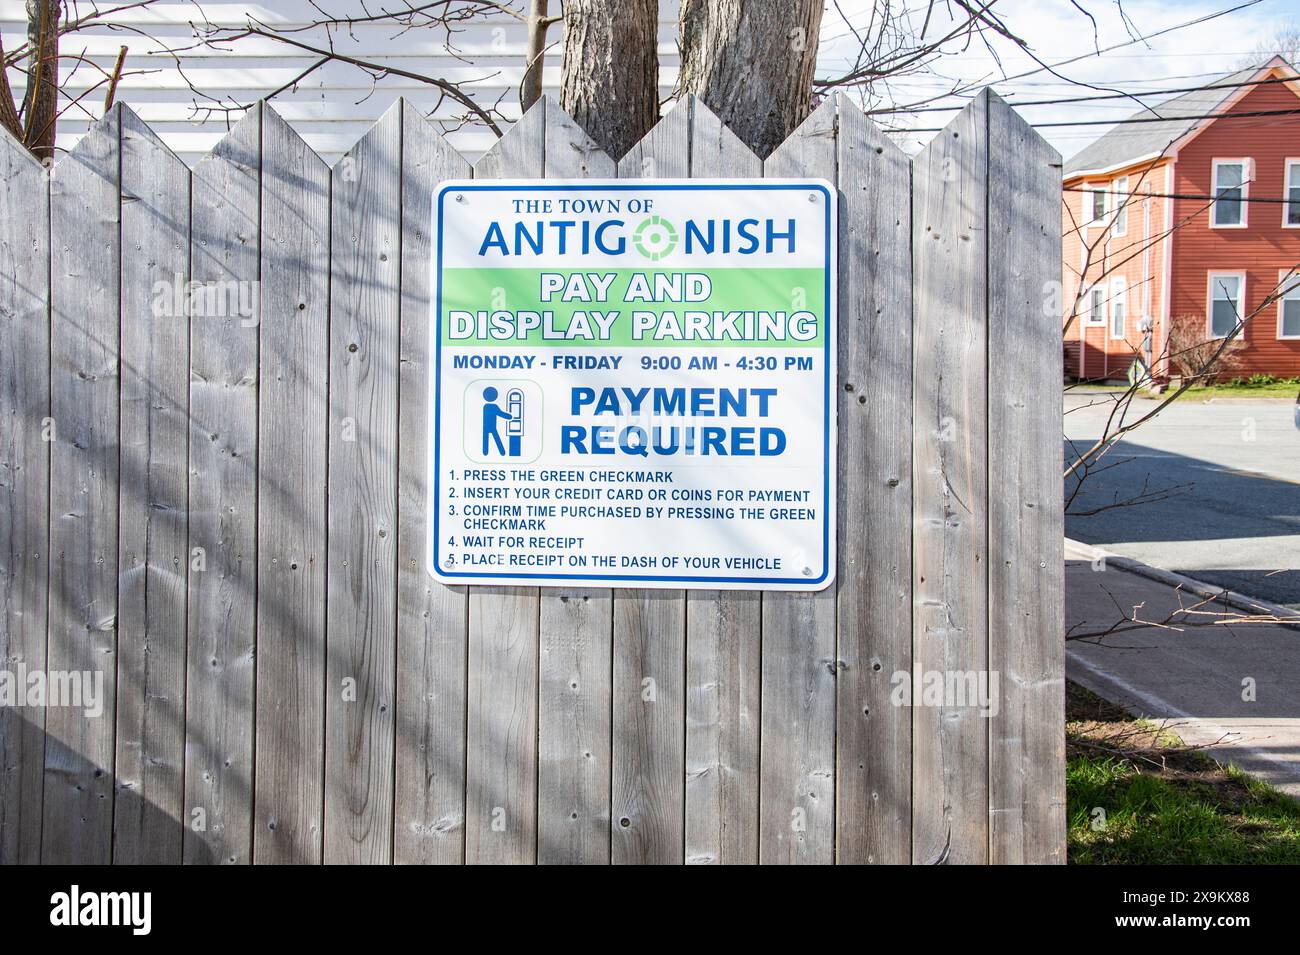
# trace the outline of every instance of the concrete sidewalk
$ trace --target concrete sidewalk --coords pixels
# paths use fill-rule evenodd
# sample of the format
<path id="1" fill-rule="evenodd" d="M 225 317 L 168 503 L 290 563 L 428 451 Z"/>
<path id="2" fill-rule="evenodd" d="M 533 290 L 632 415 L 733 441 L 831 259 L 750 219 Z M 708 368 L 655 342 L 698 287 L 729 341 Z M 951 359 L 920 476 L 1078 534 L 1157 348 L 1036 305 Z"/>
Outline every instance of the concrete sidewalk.
<path id="1" fill-rule="evenodd" d="M 1229 762 L 1300 799 L 1300 631 L 1283 625 L 1251 624 L 1192 628 L 1180 631 L 1149 627 L 1112 635 L 1100 640 L 1070 640 L 1067 644 L 1067 677 L 1140 716 L 1165 722 L 1189 744 L 1206 747 L 1206 753 L 1222 763 Z M 1141 619 L 1160 621 L 1179 606 L 1179 590 L 1169 583 L 1134 573 L 1109 561 L 1102 565 L 1088 559 L 1087 549 L 1067 545 L 1066 586 L 1066 626 L 1073 634 L 1101 630 L 1132 614 L 1134 606 L 1142 604 Z M 1182 604 L 1187 607 L 1201 598 L 1183 591 Z M 1247 691 L 1253 680 L 1253 701 Z"/>

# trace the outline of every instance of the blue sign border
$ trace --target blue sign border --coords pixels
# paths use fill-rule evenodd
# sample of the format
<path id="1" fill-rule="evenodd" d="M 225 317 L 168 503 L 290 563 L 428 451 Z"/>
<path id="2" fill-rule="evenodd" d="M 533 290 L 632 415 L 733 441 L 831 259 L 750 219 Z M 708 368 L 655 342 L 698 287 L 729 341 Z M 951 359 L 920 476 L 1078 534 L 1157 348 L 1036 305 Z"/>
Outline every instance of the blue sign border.
<path id="1" fill-rule="evenodd" d="M 837 308 L 832 308 L 832 257 L 835 252 L 831 230 L 833 196 L 828 188 L 816 182 L 787 182 L 737 181 L 733 183 L 677 183 L 629 182 L 625 184 L 571 182 L 562 184 L 541 182 L 520 184 L 458 183 L 441 187 L 434 198 L 437 224 L 435 269 L 434 354 L 433 421 L 432 492 L 428 500 L 433 512 L 432 538 L 426 556 L 430 571 L 449 579 L 507 578 L 512 581 L 570 580 L 584 582 L 624 582 L 632 586 L 654 580 L 689 584 L 789 584 L 809 588 L 827 582 L 832 569 L 830 565 L 831 505 L 830 479 L 832 471 L 831 449 L 835 440 L 830 428 L 835 399 L 830 379 L 832 338 L 832 315 L 838 320 Z M 664 576 L 649 577 L 637 575 L 449 571 L 438 565 L 441 420 L 441 397 L 443 201 L 448 192 L 557 191 L 587 190 L 592 191 L 806 190 L 818 190 L 826 197 L 824 235 L 826 254 L 824 273 L 824 296 L 827 324 L 823 347 L 824 391 L 823 533 L 822 574 L 815 578 Z"/>

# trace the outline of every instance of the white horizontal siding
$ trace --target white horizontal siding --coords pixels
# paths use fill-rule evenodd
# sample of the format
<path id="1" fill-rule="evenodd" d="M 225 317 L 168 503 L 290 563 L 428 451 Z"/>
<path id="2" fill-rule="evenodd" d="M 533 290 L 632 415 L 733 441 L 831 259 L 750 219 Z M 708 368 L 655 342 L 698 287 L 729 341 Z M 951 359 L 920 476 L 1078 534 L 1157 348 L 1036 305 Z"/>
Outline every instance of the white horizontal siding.
<path id="1" fill-rule="evenodd" d="M 195 46 L 190 23 L 200 16 L 194 3 L 170 2 L 116 12 L 109 20 L 63 38 L 62 54 L 82 54 L 104 71 L 111 70 L 121 45 L 129 48 L 117 99 L 130 105 L 182 159 L 193 165 L 214 146 L 237 116 L 229 107 L 250 103 L 291 81 L 319 58 L 262 37 L 243 37 L 223 52 Z M 524 70 L 526 31 L 521 21 L 502 13 L 457 26 L 449 48 L 443 30 L 373 24 L 329 32 L 336 52 L 410 72 L 460 82 L 481 106 L 497 104 L 507 119 L 518 118 L 518 89 Z M 496 140 L 490 130 L 480 126 L 451 129 L 464 107 L 439 97 L 433 87 L 415 80 L 392 75 L 375 83 L 359 68 L 335 61 L 314 72 L 293 89 L 277 94 L 272 104 L 327 162 L 333 163 L 402 95 L 442 123 L 452 144 L 472 160 Z M 320 15 L 307 0 L 276 0 L 275 4 L 201 3 L 202 14 L 214 25 L 238 28 L 252 18 L 281 28 L 306 25 Z M 63 114 L 58 127 L 58 148 L 70 149 L 102 110 L 102 73 L 84 64 L 74 71 L 64 65 L 62 87 L 86 98 Z M 660 99 L 668 98 L 677 79 L 676 0 L 660 0 Z M 23 0 L 0 0 L 0 35 L 7 51 L 26 42 Z M 547 92 L 558 92 L 562 49 L 558 43 L 548 52 L 542 82 Z M 334 14 L 361 11 L 360 0 L 322 0 L 320 6 Z M 327 32 L 320 27 L 290 35 L 307 44 L 327 46 Z M 9 79 L 21 101 L 25 76 L 11 69 Z M 549 40 L 562 40 L 562 27 L 552 26 Z M 211 98 L 197 101 L 190 84 Z M 515 9 L 525 8 L 526 0 L 513 0 Z"/>

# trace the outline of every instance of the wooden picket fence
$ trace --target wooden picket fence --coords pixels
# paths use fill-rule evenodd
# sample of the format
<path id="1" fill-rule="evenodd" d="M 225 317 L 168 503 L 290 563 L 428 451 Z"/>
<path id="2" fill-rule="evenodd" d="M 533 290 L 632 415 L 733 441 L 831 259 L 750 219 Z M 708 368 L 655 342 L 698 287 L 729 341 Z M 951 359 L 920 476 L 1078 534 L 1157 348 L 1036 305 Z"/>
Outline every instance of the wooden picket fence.
<path id="1" fill-rule="evenodd" d="M 1064 850 L 1061 342 L 1052 285 L 1060 279 L 1059 156 L 997 97 L 983 92 L 911 161 L 848 101 L 826 101 L 767 161 L 760 161 L 698 100 L 681 101 L 629 155 L 614 163 L 555 104 L 542 100 L 472 168 L 409 103 L 398 103 L 331 170 L 268 105 L 253 110 L 191 171 L 127 107 L 118 105 L 49 171 L 5 137 L 0 143 L 0 577 L 2 669 L 104 672 L 103 715 L 65 706 L 0 708 L 0 862 L 950 862 L 1063 862 Z M 473 177 L 821 177 L 839 184 L 838 575 L 822 593 L 442 587 L 424 569 L 431 193 L 441 179 Z M 997 675 L 998 711 L 891 703 L 897 672 Z M 212 291 L 202 310 L 188 305 L 189 287 Z"/>

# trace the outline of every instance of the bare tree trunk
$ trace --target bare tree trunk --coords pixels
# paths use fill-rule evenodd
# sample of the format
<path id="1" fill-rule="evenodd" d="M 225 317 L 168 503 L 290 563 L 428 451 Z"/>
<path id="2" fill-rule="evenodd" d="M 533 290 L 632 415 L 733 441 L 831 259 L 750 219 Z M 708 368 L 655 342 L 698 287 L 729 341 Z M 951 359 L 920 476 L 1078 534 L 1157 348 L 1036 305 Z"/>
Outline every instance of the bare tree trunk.
<path id="1" fill-rule="evenodd" d="M 532 0 L 531 11 L 527 21 L 528 37 L 524 77 L 521 87 L 521 111 L 525 112 L 540 98 L 542 89 L 542 77 L 548 28 L 554 20 L 548 16 L 549 0 Z"/>
<path id="2" fill-rule="evenodd" d="M 8 71 L 3 68 L 4 56 L 3 42 L 0 38 L 0 125 L 19 142 L 23 141 L 23 130 L 17 107 L 8 78 Z"/>
<path id="3" fill-rule="evenodd" d="M 566 0 L 564 7 L 565 37 L 562 72 L 561 105 L 606 152 L 617 160 L 652 128 L 658 117 L 657 0 Z"/>
<path id="4" fill-rule="evenodd" d="M 27 0 L 28 42 L 32 51 L 23 106 L 24 126 L 24 143 L 39 160 L 48 161 L 53 157 L 57 122 L 59 21 L 61 10 L 61 0 Z"/>
<path id="5" fill-rule="evenodd" d="M 812 105 L 812 86 L 824 0 L 682 0 L 680 19 L 681 70 L 679 92 L 697 94 L 712 111 L 761 157 L 766 157 L 809 115 Z"/>

